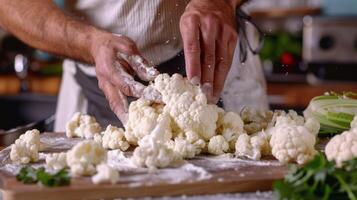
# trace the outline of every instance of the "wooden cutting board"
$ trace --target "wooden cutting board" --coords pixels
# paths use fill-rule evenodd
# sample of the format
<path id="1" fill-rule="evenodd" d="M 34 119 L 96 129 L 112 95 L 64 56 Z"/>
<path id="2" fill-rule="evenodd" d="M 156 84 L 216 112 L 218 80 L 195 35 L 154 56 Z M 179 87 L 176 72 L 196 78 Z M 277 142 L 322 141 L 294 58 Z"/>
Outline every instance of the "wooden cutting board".
<path id="1" fill-rule="evenodd" d="M 210 176 L 205 178 L 185 173 L 177 173 L 173 170 L 159 170 L 151 174 L 140 172 L 136 173 L 130 172 L 121 172 L 121 180 L 118 184 L 112 185 L 109 184 L 97 185 L 92 184 L 90 178 L 80 178 L 72 179 L 71 186 L 52 188 L 47 188 L 37 185 L 26 185 L 17 181 L 14 176 L 7 172 L 0 170 L 0 187 L 3 193 L 3 198 L 7 200 L 20 199 L 32 200 L 50 199 L 54 200 L 73 199 L 107 199 L 118 198 L 166 196 L 187 195 L 196 195 L 241 192 L 250 192 L 270 190 L 274 181 L 282 179 L 286 171 L 286 167 L 279 164 L 275 161 L 271 160 L 266 160 L 259 162 L 230 158 L 218 159 L 207 156 L 203 156 L 189 161 L 189 163 L 204 169 L 208 172 Z M 170 177 L 169 181 L 165 179 L 160 179 L 160 174 L 165 174 Z M 1 154 L 4 154 L 7 149 L 4 149 Z"/>

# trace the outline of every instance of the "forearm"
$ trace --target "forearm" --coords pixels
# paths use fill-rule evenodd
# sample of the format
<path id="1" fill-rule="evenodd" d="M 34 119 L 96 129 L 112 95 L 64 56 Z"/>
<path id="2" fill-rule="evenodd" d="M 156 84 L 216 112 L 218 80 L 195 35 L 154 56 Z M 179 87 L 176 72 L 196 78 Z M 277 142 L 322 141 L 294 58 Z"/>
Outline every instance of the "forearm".
<path id="1" fill-rule="evenodd" d="M 84 23 L 80 22 L 69 16 L 67 16 L 50 0 L 38 0 L 34 1 L 14 0 L 0 0 L 0 25 L 26 43 L 36 48 L 59 55 L 68 57 L 90 63 L 95 63 L 91 53 L 91 43 L 94 34 L 100 31 L 93 27 Z"/>

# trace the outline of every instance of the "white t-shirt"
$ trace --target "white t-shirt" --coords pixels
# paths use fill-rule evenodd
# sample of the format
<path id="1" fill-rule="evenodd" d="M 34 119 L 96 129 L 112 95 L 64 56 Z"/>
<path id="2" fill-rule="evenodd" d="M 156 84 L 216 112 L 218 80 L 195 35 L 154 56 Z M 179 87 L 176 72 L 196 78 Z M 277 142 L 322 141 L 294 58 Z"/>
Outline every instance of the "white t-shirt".
<path id="1" fill-rule="evenodd" d="M 173 57 L 182 50 L 182 41 L 179 28 L 179 21 L 189 0 L 79 0 L 77 1 L 67 0 L 66 7 L 68 11 L 95 26 L 106 30 L 116 34 L 122 34 L 134 40 L 143 56 L 153 65 L 157 65 Z M 240 65 L 238 52 L 236 50 L 231 71 L 227 79 L 223 97 L 226 109 L 239 112 L 242 107 L 246 105 L 252 106 L 261 109 L 267 109 L 266 87 L 260 64 L 260 60 L 255 56 L 250 57 L 243 67 Z M 79 86 L 74 79 L 75 70 L 75 63 L 67 59 L 63 65 L 64 69 L 61 90 L 59 95 L 56 116 L 55 131 L 64 131 L 66 123 L 74 113 L 79 111 L 86 112 L 87 106 L 87 101 Z M 81 69 L 88 75 L 95 76 L 94 67 L 90 66 L 80 65 Z"/>

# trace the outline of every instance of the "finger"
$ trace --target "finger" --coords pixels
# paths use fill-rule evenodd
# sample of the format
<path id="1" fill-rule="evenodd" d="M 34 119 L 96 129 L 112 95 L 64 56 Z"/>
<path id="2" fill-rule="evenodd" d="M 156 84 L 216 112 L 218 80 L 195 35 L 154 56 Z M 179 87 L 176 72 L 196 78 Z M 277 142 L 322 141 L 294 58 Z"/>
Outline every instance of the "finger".
<path id="1" fill-rule="evenodd" d="M 201 54 L 202 54 L 201 78 L 202 88 L 203 91 L 206 95 L 210 102 L 213 95 L 213 91 L 214 77 L 216 61 L 216 41 L 218 30 L 218 22 L 212 17 L 207 17 L 203 22 L 202 26 L 200 27 L 202 36 L 201 43 L 203 47 Z"/>
<path id="2" fill-rule="evenodd" d="M 104 80 L 104 79 L 99 78 L 99 87 L 101 88 L 105 95 L 109 103 L 111 109 L 121 121 L 124 124 L 126 124 L 128 117 L 128 104 L 126 96 L 122 95 L 124 94 L 109 82 Z"/>
<path id="3" fill-rule="evenodd" d="M 217 103 L 220 97 L 222 91 L 224 87 L 225 81 L 230 69 L 235 49 L 236 45 L 236 40 L 233 40 L 231 35 L 229 31 L 228 33 L 224 33 L 222 38 L 218 45 L 217 52 L 217 66 L 215 69 L 215 74 L 213 90 L 213 94 L 214 98 L 212 103 Z"/>
<path id="4" fill-rule="evenodd" d="M 201 52 L 200 45 L 199 20 L 196 16 L 190 16 L 182 19 L 180 25 L 180 30 L 182 37 L 184 49 L 185 59 L 186 71 L 188 79 L 194 84 L 199 84 L 199 83 L 201 79 L 201 67 L 200 56 Z"/>
<path id="5" fill-rule="evenodd" d="M 146 81 L 150 81 L 154 80 L 159 73 L 155 67 L 151 66 L 149 66 L 148 62 L 139 55 L 137 54 L 133 55 L 129 55 L 124 53 L 118 52 L 117 57 L 123 59 L 133 68 L 140 79 Z"/>

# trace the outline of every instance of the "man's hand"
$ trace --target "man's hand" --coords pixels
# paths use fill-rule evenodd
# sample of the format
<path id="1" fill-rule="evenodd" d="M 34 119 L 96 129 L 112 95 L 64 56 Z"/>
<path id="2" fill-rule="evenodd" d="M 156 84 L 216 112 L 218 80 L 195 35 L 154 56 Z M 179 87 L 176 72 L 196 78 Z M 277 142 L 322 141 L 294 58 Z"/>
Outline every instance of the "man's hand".
<path id="1" fill-rule="evenodd" d="M 216 103 L 224 86 L 225 80 L 231 65 L 237 40 L 237 35 L 235 21 L 235 7 L 233 1 L 223 0 L 191 0 L 187 7 L 185 12 L 181 18 L 180 24 L 180 28 L 183 40 L 186 64 L 186 68 L 188 79 L 195 84 L 201 83 L 203 91 L 205 92 L 210 103 Z M 240 1 L 234 1 L 238 3 Z"/>
<path id="2" fill-rule="evenodd" d="M 128 104 L 126 96 L 139 97 L 145 96 L 145 86 L 142 84 L 134 80 L 133 75 L 136 74 L 141 79 L 145 81 L 152 81 L 158 73 L 155 68 L 149 67 L 147 61 L 142 58 L 134 42 L 130 39 L 124 36 L 115 35 L 108 33 L 96 33 L 97 37 L 93 42 L 92 47 L 92 53 L 95 63 L 99 87 L 104 93 L 113 111 L 124 125 L 127 121 L 128 109 Z"/>

